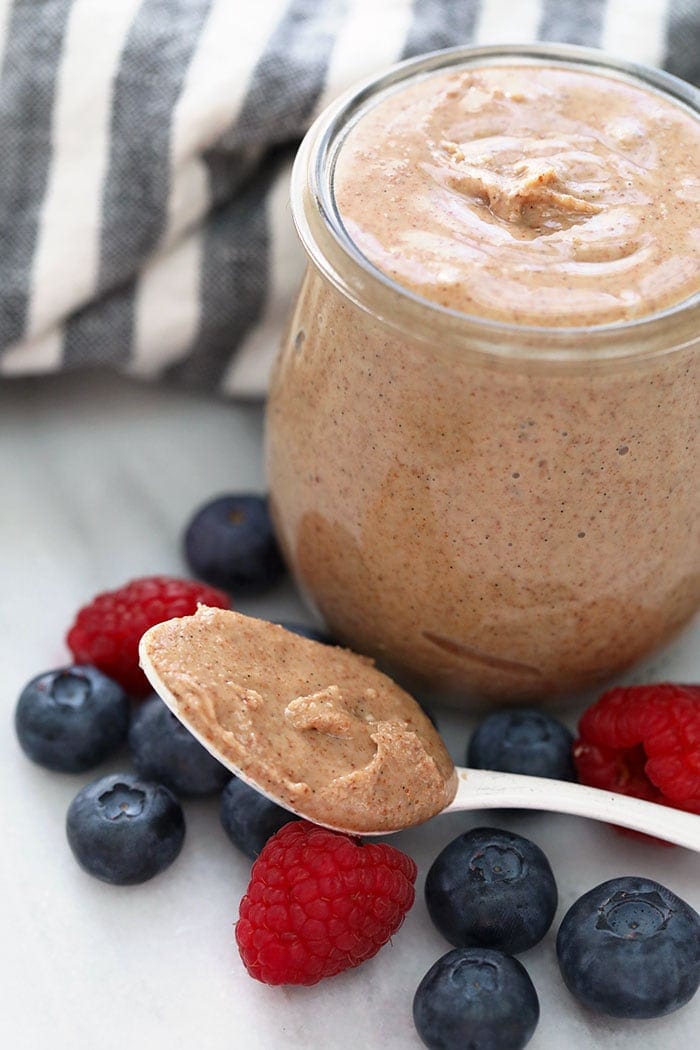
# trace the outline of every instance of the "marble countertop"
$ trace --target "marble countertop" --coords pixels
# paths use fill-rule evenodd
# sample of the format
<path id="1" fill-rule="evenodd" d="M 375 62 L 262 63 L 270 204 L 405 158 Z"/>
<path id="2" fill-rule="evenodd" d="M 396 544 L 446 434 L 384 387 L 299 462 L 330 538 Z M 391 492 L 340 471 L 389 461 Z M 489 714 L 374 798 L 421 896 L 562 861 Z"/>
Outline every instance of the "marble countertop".
<path id="1" fill-rule="evenodd" d="M 487 823 L 511 828 L 533 838 L 549 855 L 560 889 L 560 909 L 546 940 L 522 956 L 541 997 L 541 1022 L 529 1046 L 534 1050 L 658 1050 L 695 1045 L 700 1027 L 700 998 L 664 1020 L 621 1023 L 590 1015 L 572 1000 L 559 978 L 554 949 L 555 930 L 564 911 L 583 892 L 607 878 L 634 873 L 658 879 L 700 909 L 700 861 L 695 853 L 632 841 L 588 820 L 526 813 L 502 820 L 491 814 L 451 815 L 392 839 L 419 864 L 417 903 L 391 944 L 369 963 L 310 989 L 264 987 L 247 978 L 233 945 L 232 929 L 250 868 L 220 830 L 216 801 L 185 802 L 187 834 L 183 852 L 170 869 L 142 887 L 116 888 L 92 879 L 77 867 L 64 840 L 65 811 L 74 794 L 93 776 L 54 775 L 30 763 L 19 750 L 11 724 L 16 696 L 29 677 L 69 659 L 62 639 L 76 609 L 98 592 L 145 573 L 185 573 L 179 550 L 181 529 L 195 506 L 218 493 L 239 489 L 262 490 L 262 412 L 258 406 L 234 405 L 97 374 L 76 374 L 45 379 L 8 381 L 0 385 L 0 600 L 3 725 L 0 755 L 6 778 L 2 794 L 3 836 L 0 894 L 3 938 L 0 1043 L 15 1050 L 49 1046 L 53 1050 L 122 1050 L 128 1046 L 158 1050 L 309 1050 L 409 1050 L 420 1046 L 411 1021 L 411 998 L 422 975 L 449 947 L 431 926 L 422 899 L 422 884 L 431 860 L 446 843 L 467 827 Z M 635 679 L 700 680 L 700 626 L 699 622 L 665 652 L 634 672 Z M 241 611 L 269 617 L 309 618 L 288 583 L 263 599 L 239 604 Z M 438 721 L 455 760 L 461 761 L 472 722 L 465 716 L 438 710 Z M 123 768 L 129 761 L 124 754 L 98 771 Z M 573 727 L 576 709 L 561 714 Z"/>

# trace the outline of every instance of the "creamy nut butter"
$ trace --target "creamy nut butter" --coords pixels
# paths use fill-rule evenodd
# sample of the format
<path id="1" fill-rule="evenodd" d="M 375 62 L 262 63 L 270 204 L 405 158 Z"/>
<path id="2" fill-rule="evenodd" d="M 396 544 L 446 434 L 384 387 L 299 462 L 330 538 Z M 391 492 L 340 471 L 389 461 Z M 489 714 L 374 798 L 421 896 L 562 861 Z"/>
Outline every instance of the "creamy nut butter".
<path id="1" fill-rule="evenodd" d="M 335 197 L 347 233 L 371 262 L 403 286 L 446 307 L 511 323 L 534 325 L 590 325 L 620 321 L 651 313 L 688 297 L 700 289 L 700 122 L 688 111 L 640 86 L 570 69 L 496 66 L 479 70 L 443 73 L 422 79 L 378 103 L 352 128 L 339 154 L 334 179 Z"/>
<path id="2" fill-rule="evenodd" d="M 165 621 L 146 632 L 140 646 L 142 664 L 163 689 L 164 698 L 199 737 L 254 784 L 291 809 L 300 808 L 309 819 L 358 832 L 391 831 L 422 822 L 440 812 L 454 797 L 457 781 L 453 764 L 436 729 L 411 697 L 374 667 L 371 660 L 345 649 L 310 641 L 271 623 L 216 608 L 200 607 L 196 615 Z"/>
<path id="3" fill-rule="evenodd" d="M 465 704 L 474 693 L 506 700 L 539 699 L 607 679 L 665 641 L 693 614 L 700 600 L 700 127 L 697 90 L 658 72 L 620 65 L 596 52 L 543 46 L 529 49 L 458 50 L 405 64 L 321 116 L 299 152 L 292 193 L 295 220 L 309 257 L 308 271 L 273 378 L 268 410 L 267 463 L 273 511 L 284 551 L 302 588 L 341 640 Z"/>

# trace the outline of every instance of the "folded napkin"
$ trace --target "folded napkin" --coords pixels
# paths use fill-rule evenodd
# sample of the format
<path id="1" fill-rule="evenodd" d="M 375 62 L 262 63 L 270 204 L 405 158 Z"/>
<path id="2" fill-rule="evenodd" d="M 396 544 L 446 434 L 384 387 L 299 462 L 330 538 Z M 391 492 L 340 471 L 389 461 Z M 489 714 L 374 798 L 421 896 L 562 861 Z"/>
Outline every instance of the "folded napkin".
<path id="1" fill-rule="evenodd" d="M 460 43 L 485 44 L 542 40 L 584 44 L 665 68 L 696 84 L 700 78 L 700 0 L 82 0 L 0 0 L 0 144 L 0 377 L 99 365 L 238 397 L 263 397 L 272 359 L 303 270 L 304 256 L 296 241 L 288 205 L 288 179 L 294 148 L 313 118 L 340 90 L 401 58 Z"/>

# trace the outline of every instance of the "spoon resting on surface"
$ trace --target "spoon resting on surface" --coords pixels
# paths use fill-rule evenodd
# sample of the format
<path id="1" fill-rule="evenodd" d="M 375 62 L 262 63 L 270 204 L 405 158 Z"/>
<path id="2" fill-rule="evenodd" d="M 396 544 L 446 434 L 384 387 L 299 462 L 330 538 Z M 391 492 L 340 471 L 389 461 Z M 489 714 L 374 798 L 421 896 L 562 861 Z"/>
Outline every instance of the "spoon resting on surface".
<path id="1" fill-rule="evenodd" d="M 700 816 L 666 806 L 576 783 L 508 773 L 456 767 L 459 783 L 455 798 L 442 812 L 508 807 L 544 810 L 586 817 L 642 832 L 700 853 Z"/>
<path id="2" fill-rule="evenodd" d="M 385 834 L 421 823 L 438 813 L 508 807 L 545 810 L 588 817 L 627 827 L 700 852 L 700 816 L 630 797 L 569 782 L 484 770 L 455 768 L 439 734 L 415 700 L 373 666 L 372 661 L 353 652 L 300 637 L 276 625 L 231 611 L 200 607 L 195 615 L 159 623 L 144 634 L 139 647 L 141 666 L 154 690 L 189 731 L 230 771 L 290 812 L 332 829 L 358 835 Z"/>

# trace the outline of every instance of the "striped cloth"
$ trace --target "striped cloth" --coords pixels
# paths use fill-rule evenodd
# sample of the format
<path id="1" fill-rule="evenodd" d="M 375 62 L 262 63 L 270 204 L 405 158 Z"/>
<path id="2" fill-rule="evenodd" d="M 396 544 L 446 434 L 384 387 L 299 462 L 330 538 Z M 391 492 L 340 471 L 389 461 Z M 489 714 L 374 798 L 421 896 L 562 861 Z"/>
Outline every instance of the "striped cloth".
<path id="1" fill-rule="evenodd" d="M 98 365 L 238 397 L 262 397 L 283 324 L 299 282 L 304 260 L 294 234 L 287 201 L 289 169 L 295 146 L 316 113 L 350 83 L 406 56 L 459 43 L 529 42 L 536 39 L 585 44 L 665 68 L 696 84 L 700 78 L 700 0 L 0 0 L 0 144 L 0 375 L 11 376 Z"/>

